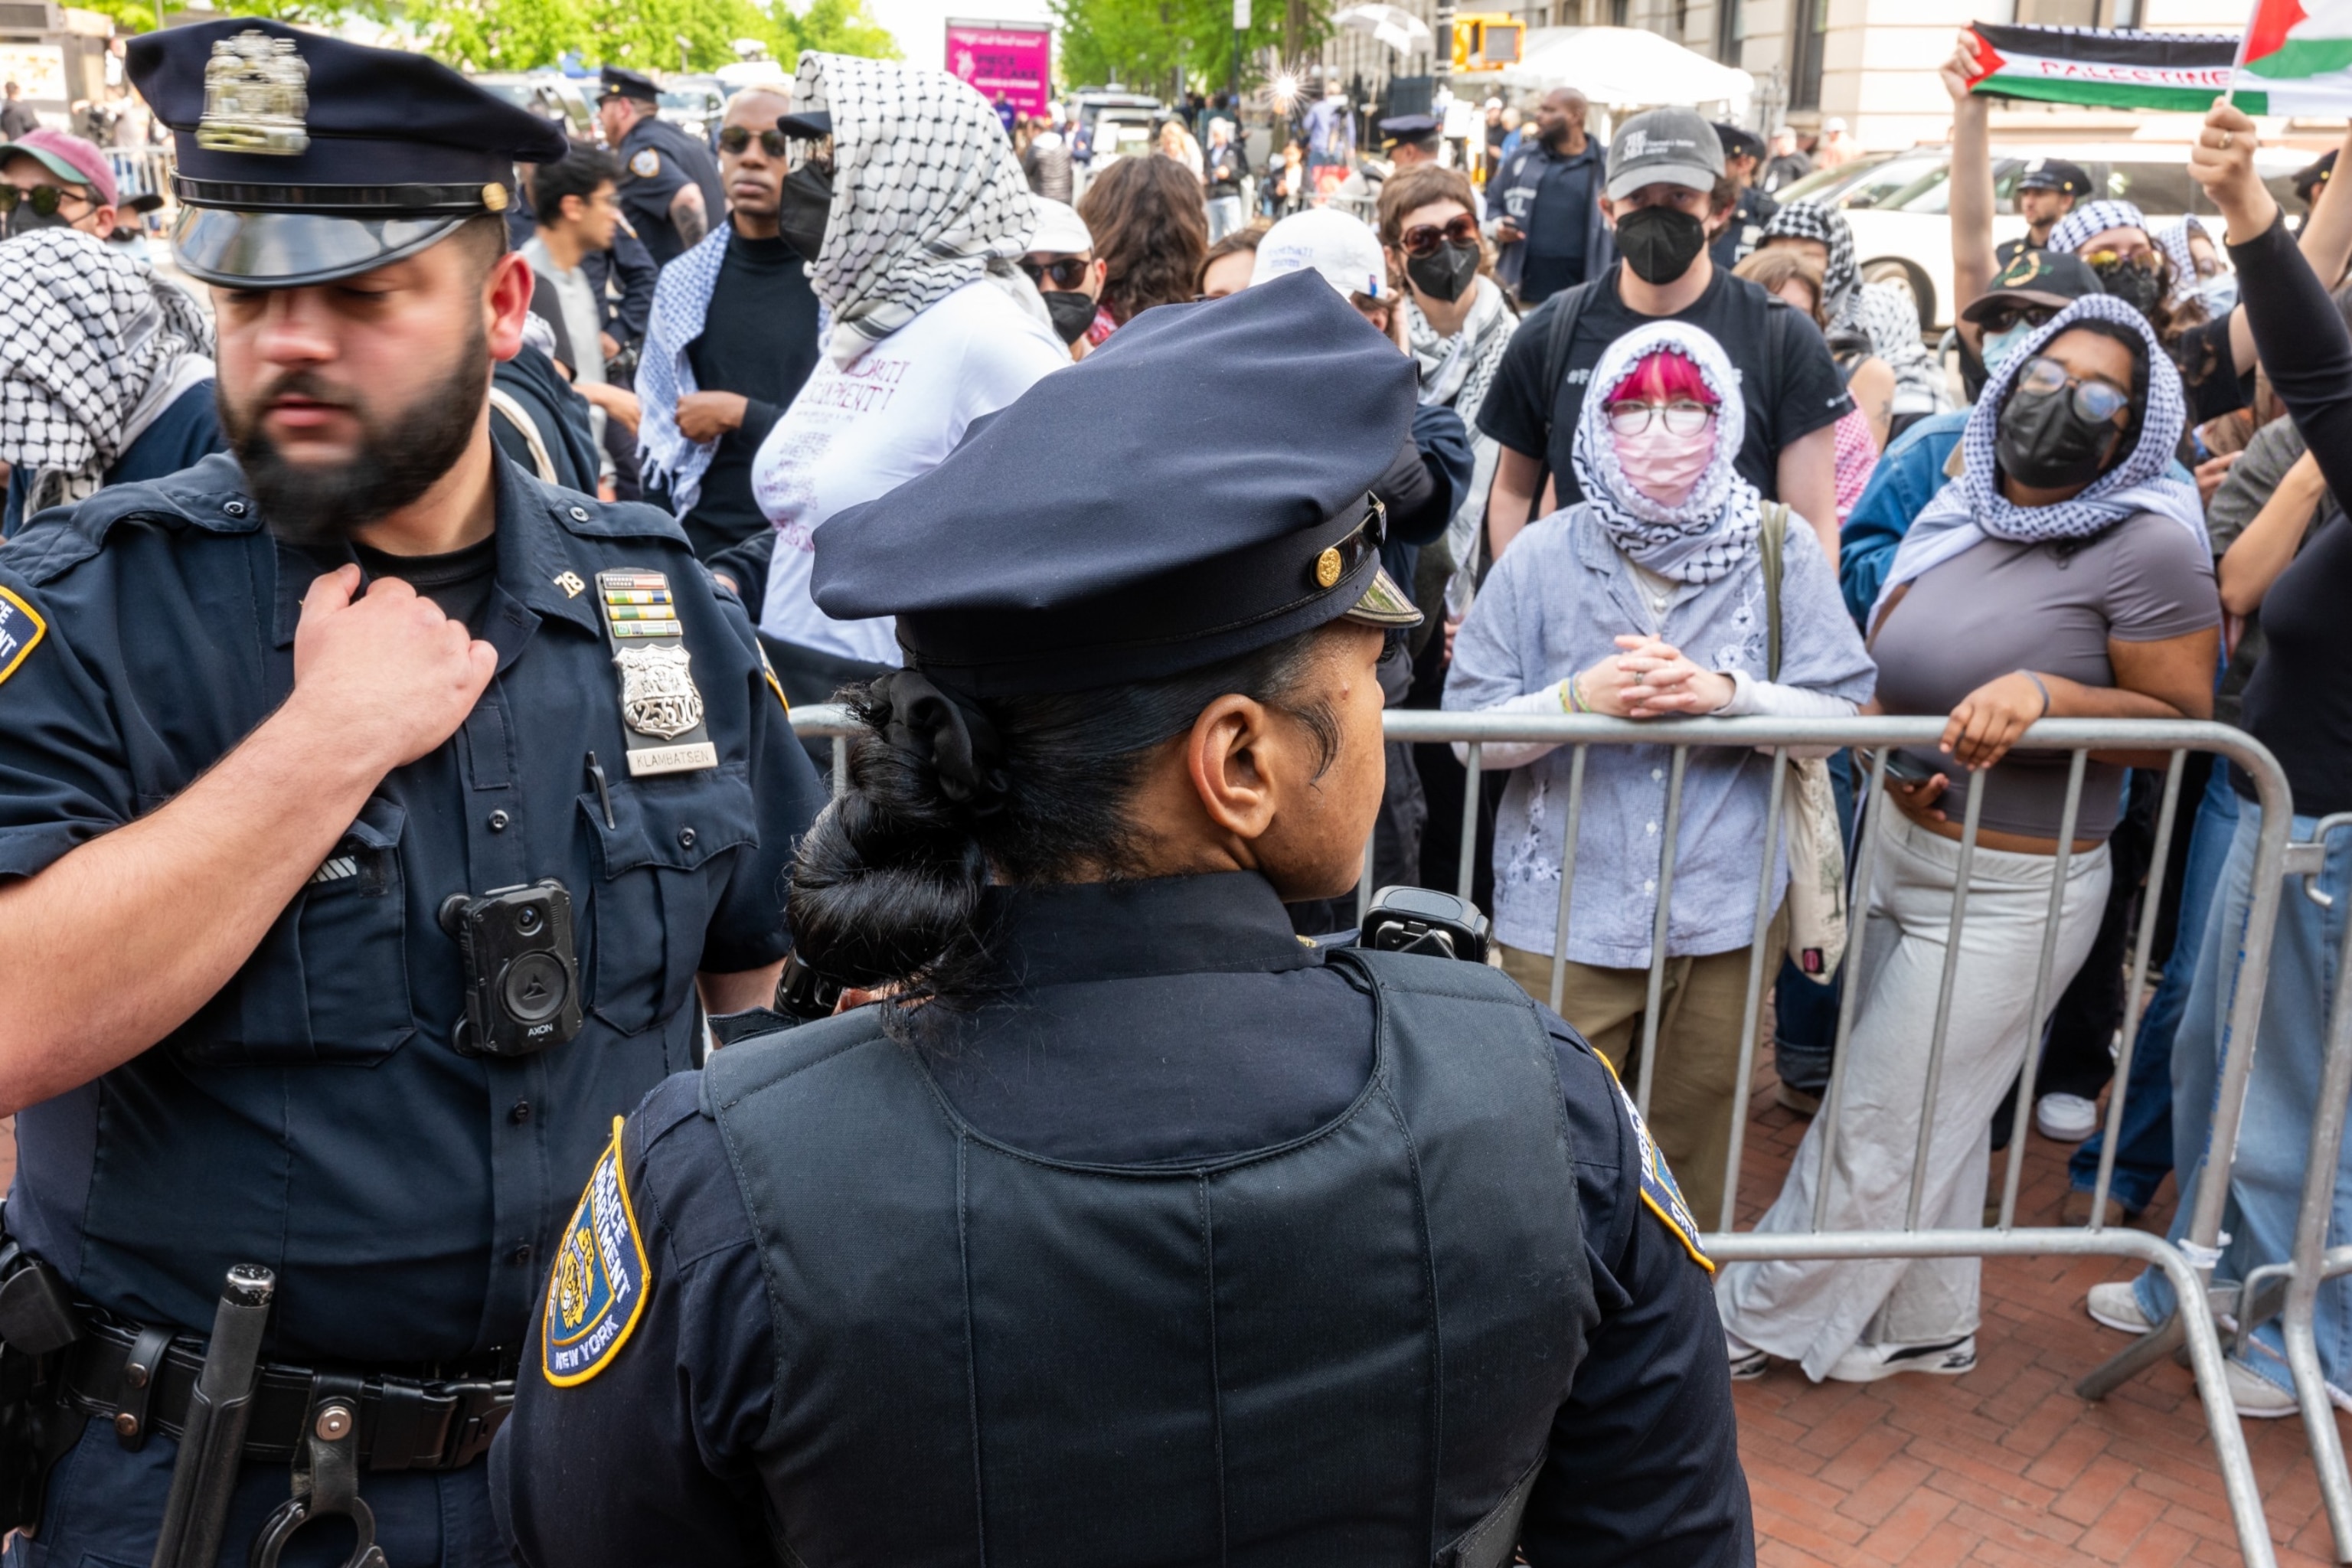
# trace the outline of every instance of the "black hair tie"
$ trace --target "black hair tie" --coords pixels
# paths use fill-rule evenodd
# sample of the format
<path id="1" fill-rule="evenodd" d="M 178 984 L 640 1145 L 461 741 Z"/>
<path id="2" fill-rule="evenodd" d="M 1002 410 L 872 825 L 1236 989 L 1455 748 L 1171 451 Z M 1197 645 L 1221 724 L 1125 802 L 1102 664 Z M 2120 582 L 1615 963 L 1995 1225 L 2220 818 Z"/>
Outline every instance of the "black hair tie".
<path id="1" fill-rule="evenodd" d="M 866 700 L 873 722 L 887 743 L 929 763 L 939 779 L 941 794 L 982 818 L 1002 810 L 1010 785 L 994 726 L 983 714 L 911 668 L 895 671 L 870 683 Z"/>

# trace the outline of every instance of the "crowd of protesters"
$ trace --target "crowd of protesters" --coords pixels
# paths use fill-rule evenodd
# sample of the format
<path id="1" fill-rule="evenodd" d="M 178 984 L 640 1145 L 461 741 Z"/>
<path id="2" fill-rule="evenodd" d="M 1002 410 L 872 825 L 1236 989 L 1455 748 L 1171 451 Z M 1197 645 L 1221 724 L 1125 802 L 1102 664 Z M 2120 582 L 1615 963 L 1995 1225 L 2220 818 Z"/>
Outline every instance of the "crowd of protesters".
<path id="1" fill-rule="evenodd" d="M 1700 746 L 1668 783 L 1672 746 L 1485 745 L 1476 881 L 1507 972 L 1626 1073 L 1649 1072 L 1654 1133 L 1703 1224 L 1729 1214 L 1727 1159 L 1756 949 L 1771 981 L 1780 1103 L 1813 1120 L 1761 1229 L 1974 1227 L 2023 1080 L 2039 1132 L 2074 1146 L 2070 1217 L 2116 1222 L 2207 1179 L 2231 1184 L 2231 1279 L 2287 1255 L 2352 850 L 2331 851 L 2318 883 L 2337 903 L 2284 900 L 2238 1163 L 2208 1172 L 2203 1143 L 2262 810 L 2243 773 L 2192 759 L 2167 888 L 2147 889 L 2162 758 L 2095 754 L 2071 794 L 2068 757 L 2012 748 L 2041 718 L 2225 719 L 2267 744 L 2289 775 L 2298 837 L 2352 802 L 2352 707 L 2328 699 L 2347 626 L 2338 604 L 2352 362 L 2352 202 L 2315 178 L 2295 235 L 2251 169 L 2252 122 L 2217 109 L 2192 164 L 2222 216 L 2160 227 L 2060 160 L 2038 160 L 2018 182 L 2027 236 L 1998 249 L 1986 109 L 1953 62 L 1954 363 L 1928 342 L 1908 295 L 1862 279 L 1843 215 L 1780 191 L 1855 153 L 1835 121 L 1813 145 L 1655 109 L 1601 134 L 1570 87 L 1519 110 L 1490 103 L 1474 179 L 1424 115 L 1381 121 L 1380 157 L 1359 155 L 1358 117 L 1337 85 L 1309 100 L 1259 167 L 1223 99 L 1166 117 L 1146 152 L 1097 159 L 1076 114 L 1015 121 L 952 79 L 892 63 L 810 55 L 791 87 L 737 91 L 706 155 L 654 125 L 646 79 L 608 72 L 599 115 L 609 140 L 530 170 L 512 230 L 536 278 L 532 328 L 492 390 L 494 432 L 509 458 L 554 484 L 670 510 L 709 570 L 745 602 L 784 694 L 813 702 L 898 667 L 893 623 L 830 616 L 812 592 L 814 541 L 836 515 L 936 468 L 972 428 L 1150 312 L 1312 271 L 1414 366 L 1421 409 L 1381 485 L 1386 567 L 1425 613 L 1380 668 L 1390 706 L 1624 718 L 1944 716 L 1940 744 L 1891 753 L 1878 800 L 1858 753 L 1796 758 L 1837 841 L 1878 812 L 1880 851 L 1843 970 L 1802 963 L 1784 843 L 1758 930 L 1754 859 L 1776 792 L 1771 754 Z M 11 534 L 35 511 L 223 449 L 210 399 L 212 327 L 196 297 L 114 242 L 118 193 L 96 146 L 26 126 L 0 146 L 0 440 Z M 1730 1265 L 1717 1289 L 1734 1376 L 1793 1361 L 1817 1379 L 1965 1372 L 1974 1364 L 1978 1264 L 1969 1259 Z M 1453 885 L 1471 782 L 1461 748 L 1391 743 L 1372 882 Z M 2138 1023 L 2106 1215 L 2090 1215 L 2131 934 L 2156 921 L 2159 985 Z M 2260 1329 L 2229 1363 L 2240 1410 L 2270 1416 L 2294 1407 L 2273 1329 Z M 2157 1271 L 2092 1293 L 2099 1322 L 2147 1332 L 2176 1306 Z M 2352 1284 L 2322 1292 L 2324 1366 L 2352 1388 Z M 1845 974 L 1857 977 L 1839 1099 L 1823 1107 Z M 1292 910 L 1302 935 L 1352 926 L 1354 897 Z M 1930 1040 L 1942 1049 L 1933 1127 L 1920 1134 Z M 1073 427 L 1071 467 L 1119 462 Z M 1213 387 L 1188 439 L 1217 441 Z M 1282 344 L 1234 343 L 1234 374 Z M 1969 910 L 1958 956 L 1946 952 L 1955 900 Z"/>

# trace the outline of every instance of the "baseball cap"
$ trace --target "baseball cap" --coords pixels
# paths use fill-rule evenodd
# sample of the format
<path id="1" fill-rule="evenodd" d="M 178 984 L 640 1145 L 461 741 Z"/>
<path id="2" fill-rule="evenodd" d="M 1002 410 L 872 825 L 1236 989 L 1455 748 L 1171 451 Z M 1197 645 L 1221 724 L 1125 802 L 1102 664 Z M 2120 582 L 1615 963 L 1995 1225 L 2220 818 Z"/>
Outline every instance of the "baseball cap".
<path id="1" fill-rule="evenodd" d="M 17 153 L 33 157 L 61 180 L 90 187 L 101 205 L 117 205 L 120 194 L 113 175 L 100 148 L 83 138 L 44 127 L 27 132 L 15 142 L 0 145 L 0 161 Z"/>
<path id="2" fill-rule="evenodd" d="M 2029 248 L 2017 253 L 1987 290 L 1960 311 L 1961 320 L 1979 323 L 2003 310 L 2023 306 L 2041 306 L 2061 310 L 2080 298 L 2105 292 L 2093 270 L 2077 257 L 2063 252 Z"/>
<path id="3" fill-rule="evenodd" d="M 1335 208 L 1309 208 L 1280 220 L 1266 231 L 1257 248 L 1251 283 L 1253 287 L 1297 271 L 1314 270 L 1345 299 L 1360 293 L 1375 299 L 1390 295 L 1385 259 L 1374 232 L 1361 221 Z"/>
<path id="4" fill-rule="evenodd" d="M 2336 150 L 2331 149 L 2312 163 L 2298 171 L 2293 178 L 2296 195 L 2307 205 L 2315 201 L 2317 192 L 2330 181 L 2336 159 Z"/>
<path id="5" fill-rule="evenodd" d="M 1724 152 L 1713 126 L 1693 109 L 1660 108 L 1633 117 L 1619 128 L 1611 144 L 1607 168 L 1606 195 L 1611 201 L 1621 201 L 1647 184 L 1665 184 L 1710 192 L 1724 172 Z"/>
<path id="6" fill-rule="evenodd" d="M 2077 164 L 2062 159 L 2036 158 L 2028 163 L 2018 176 L 2017 189 L 2045 189 L 2077 196 L 2088 195 L 2092 187 L 2088 174 Z"/>
<path id="7" fill-rule="evenodd" d="M 1073 207 L 1060 201 L 1032 195 L 1032 203 L 1035 212 L 1036 228 L 1027 249 L 1033 254 L 1075 255 L 1092 250 L 1094 242 L 1090 230 Z"/>

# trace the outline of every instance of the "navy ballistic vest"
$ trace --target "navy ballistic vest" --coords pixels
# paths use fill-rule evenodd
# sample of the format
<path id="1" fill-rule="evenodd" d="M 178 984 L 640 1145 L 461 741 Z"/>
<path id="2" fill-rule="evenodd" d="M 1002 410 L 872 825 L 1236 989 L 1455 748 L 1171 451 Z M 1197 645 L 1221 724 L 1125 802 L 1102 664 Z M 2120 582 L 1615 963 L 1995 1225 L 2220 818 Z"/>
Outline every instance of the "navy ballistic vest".
<path id="1" fill-rule="evenodd" d="M 705 1102 L 721 1131 L 762 1253 L 778 1349 L 778 1399 L 758 1449 L 770 1512 L 787 1562 L 811 1568 L 1044 1568 L 1192 1563 L 1488 1568 L 1511 1561 L 1519 1517 L 1597 1317 L 1553 1045 L 1521 991 L 1486 966 L 1394 954 L 1335 953 L 1370 983 L 1378 1024 L 1374 1072 L 1356 1101 L 1319 1131 L 1278 1146 L 1177 1166 L 1120 1167 L 1052 1162 L 996 1142 L 961 1121 L 920 1062 L 863 1012 L 716 1052 L 705 1071 Z"/>

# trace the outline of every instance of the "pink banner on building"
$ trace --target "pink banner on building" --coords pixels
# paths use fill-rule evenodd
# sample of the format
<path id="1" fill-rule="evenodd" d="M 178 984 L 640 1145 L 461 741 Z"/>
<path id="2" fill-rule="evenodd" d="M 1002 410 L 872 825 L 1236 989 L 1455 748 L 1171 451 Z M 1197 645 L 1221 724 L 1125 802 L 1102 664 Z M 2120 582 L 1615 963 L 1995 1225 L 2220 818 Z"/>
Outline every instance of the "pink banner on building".
<path id="1" fill-rule="evenodd" d="M 947 24 L 946 58 L 949 72 L 978 89 L 992 104 L 1007 105 L 1020 115 L 1042 117 L 1050 100 L 1051 28 L 1041 25 L 951 21 Z"/>

